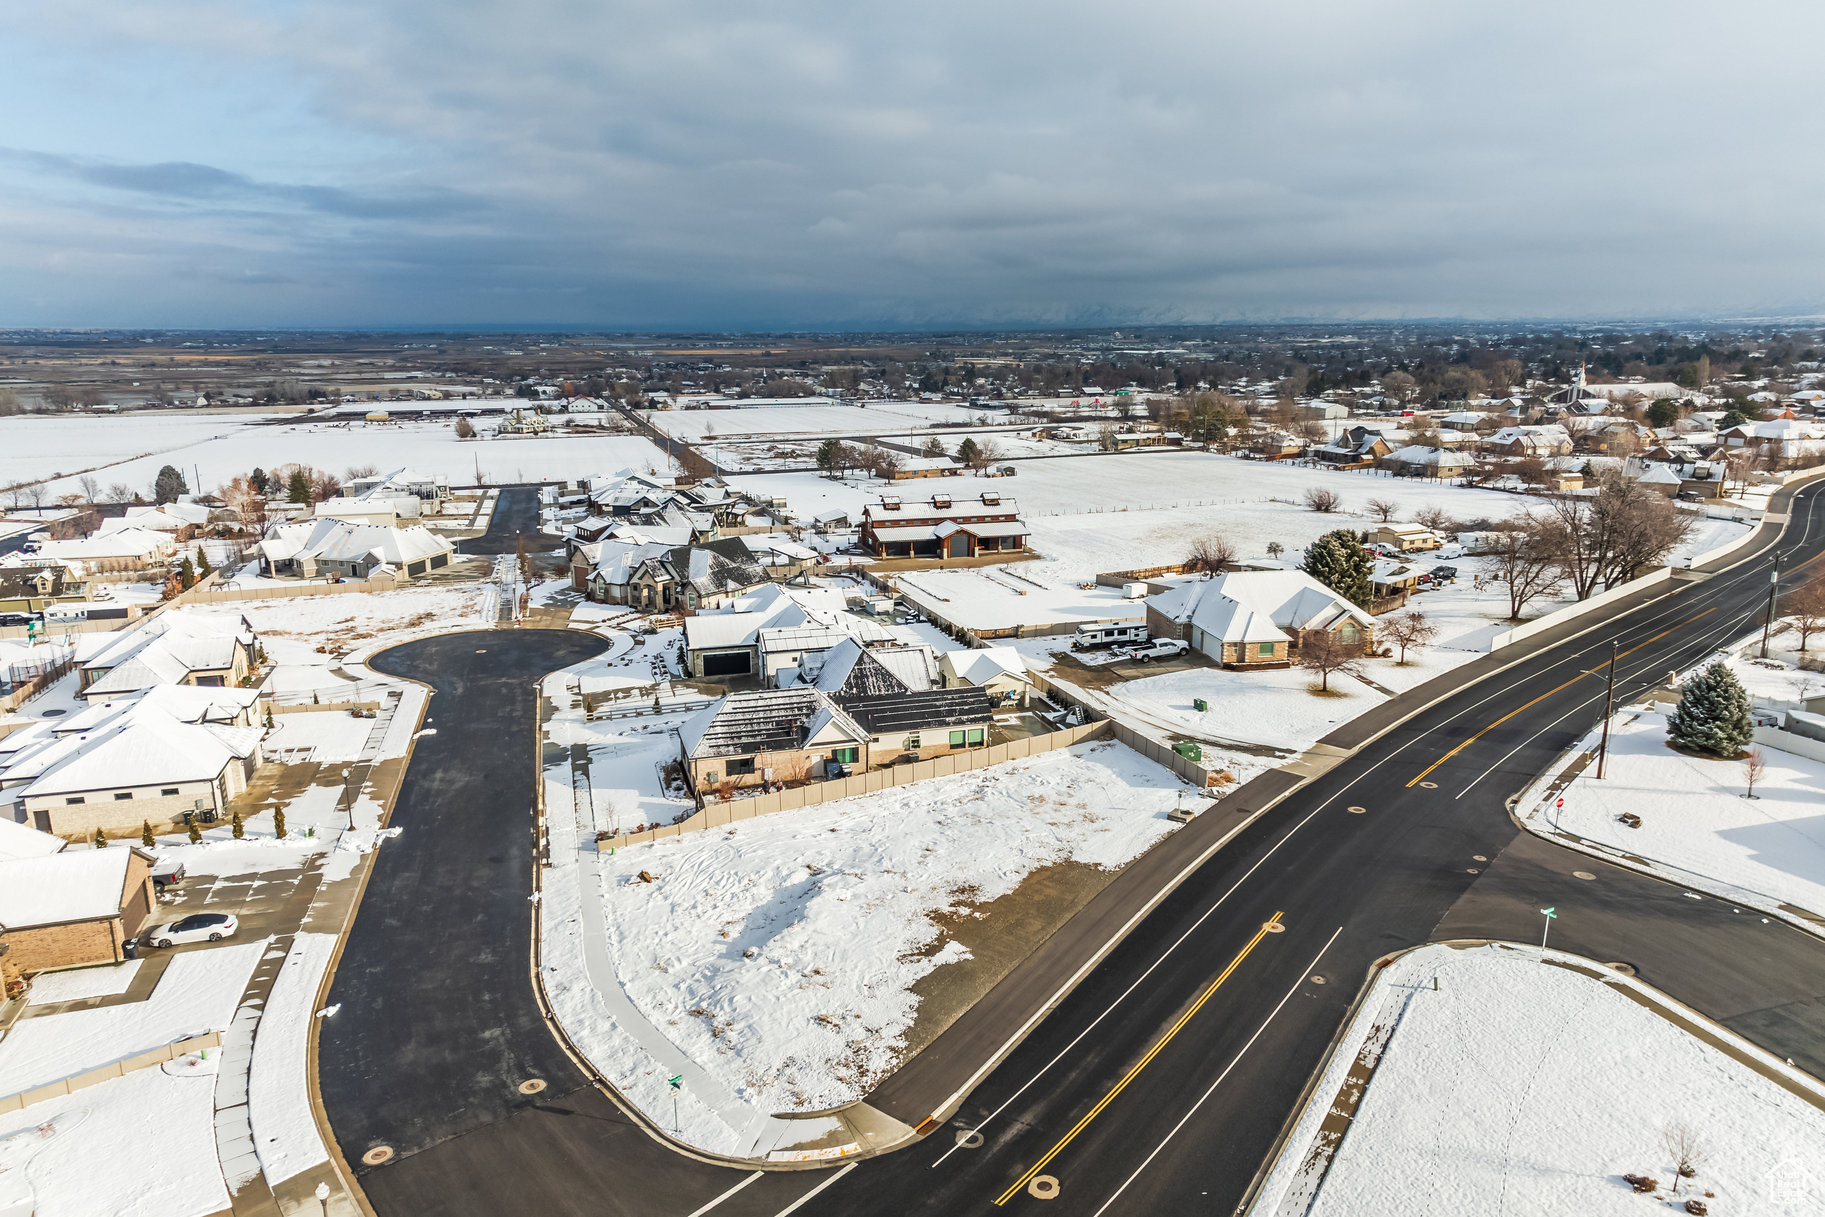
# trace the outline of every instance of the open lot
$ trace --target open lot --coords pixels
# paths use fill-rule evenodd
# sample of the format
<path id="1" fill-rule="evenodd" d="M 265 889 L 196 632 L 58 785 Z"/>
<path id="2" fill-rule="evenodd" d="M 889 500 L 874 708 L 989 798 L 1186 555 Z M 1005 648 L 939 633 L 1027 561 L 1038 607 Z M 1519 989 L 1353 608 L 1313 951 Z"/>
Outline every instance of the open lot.
<path id="1" fill-rule="evenodd" d="M 1825 1091 L 1819 1083 L 1725 1030 L 1698 1020 L 1647 986 L 1575 957 L 1505 944 L 1469 949 L 1429 946 L 1402 956 L 1381 973 L 1270 1177 L 1254 1212 L 1342 1217 L 1373 1213 L 1449 1217 L 1475 1212 L 1613 1214 L 1678 1211 L 1687 1197 L 1704 1198 L 1712 1214 L 1800 1215 L 1825 1211 L 1825 1181 L 1815 1168 L 1825 1150 Z M 1664 1143 L 1671 1124 L 1684 1124 L 1702 1148 L 1696 1174 L 1672 1197 L 1676 1166 Z M 1621 1177 L 1641 1174 L 1659 1181 L 1654 1196 L 1634 1194 Z"/>
<path id="2" fill-rule="evenodd" d="M 735 409 L 672 411 L 654 411 L 647 417 L 665 435 L 695 441 L 707 438 L 743 439 L 762 435 L 835 436 L 892 435 L 897 432 L 926 431 L 938 424 L 965 424 L 999 417 L 999 412 L 976 410 L 955 403 L 899 401 L 865 405 L 771 406 L 756 398 L 754 404 Z"/>

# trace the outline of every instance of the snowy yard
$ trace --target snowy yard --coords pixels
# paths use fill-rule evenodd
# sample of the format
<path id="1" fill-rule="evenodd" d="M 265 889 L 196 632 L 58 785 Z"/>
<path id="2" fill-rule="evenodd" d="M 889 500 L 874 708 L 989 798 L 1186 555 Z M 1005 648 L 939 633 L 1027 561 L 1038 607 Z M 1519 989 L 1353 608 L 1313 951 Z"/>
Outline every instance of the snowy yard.
<path id="1" fill-rule="evenodd" d="M 1574 957 L 1506 945 L 1459 950 L 1433 945 L 1402 956 L 1378 978 L 1251 1211 L 1260 1217 L 1456 1216 L 1482 1212 L 1638 1216 L 1707 1196 L 1711 1213 L 1793 1217 L 1825 1211 L 1825 1087 L 1718 1026 L 1695 1023 L 1722 1043 L 1714 1047 L 1686 1029 L 1695 1018 L 1645 985 Z M 1687 1124 L 1704 1148 L 1697 1175 L 1669 1205 L 1675 1165 L 1664 1146 L 1667 1125 Z M 1344 1080 L 1353 1067 L 1374 1069 L 1340 1145 L 1318 1126 L 1355 1096 Z M 1658 1200 L 1631 1192 L 1622 1175 L 1646 1175 L 1659 1181 Z"/>
<path id="2" fill-rule="evenodd" d="M 913 983 L 970 952 L 945 936 L 937 921 L 1013 892 L 1036 869 L 1066 862 L 1118 869 L 1173 829 L 1167 817 L 1182 787 L 1171 774 L 1116 743 L 1095 742 L 1041 756 L 599 856 L 565 823 L 570 795 L 547 770 L 547 797 L 557 859 L 567 839 L 583 852 L 576 867 L 554 867 L 543 909 L 548 988 L 568 1034 L 599 1068 L 660 1123 L 672 1127 L 666 1073 L 685 1072 L 684 1138 L 706 1148 L 749 1153 L 770 1115 L 835 1108 L 859 1098 L 899 1063 L 920 1004 Z M 591 986 L 584 959 L 598 950 L 607 969 Z M 600 876 L 595 896 L 568 885 Z M 648 758 L 628 754 L 628 764 L 645 772 Z"/>
<path id="3" fill-rule="evenodd" d="M 188 607 L 186 613 L 247 617 L 275 664 L 316 666 L 364 645 L 385 644 L 456 626 L 476 626 L 486 589 L 479 583 L 403 588 L 395 591 L 249 600 Z M 483 578 L 489 569 L 478 564 L 474 574 Z M 329 656 L 316 653 L 317 646 L 330 647 Z"/>
<path id="4" fill-rule="evenodd" d="M 645 416 L 667 436 L 695 441 L 703 438 L 737 440 L 770 435 L 824 436 L 889 436 L 902 432 L 928 430 L 940 423 L 962 424 L 974 422 L 986 416 L 992 420 L 1000 414 L 951 403 L 906 401 L 882 402 L 866 405 L 767 405 L 763 399 L 757 399 L 736 409 L 673 411 L 653 411 Z"/>
<path id="5" fill-rule="evenodd" d="M 1755 799 L 1746 798 L 1742 762 L 1688 755 L 1668 748 L 1664 713 L 1630 710 L 1613 721 L 1606 778 L 1598 781 L 1591 766 L 1563 792 L 1564 809 L 1555 809 L 1550 801 L 1536 812 L 1541 828 L 1562 830 L 1642 859 L 1674 882 L 1706 886 L 1726 898 L 1774 913 L 1783 904 L 1825 917 L 1825 763 L 1763 745 L 1768 770 L 1757 782 Z M 1617 819 L 1627 812 L 1641 817 L 1641 827 L 1632 829 Z"/>

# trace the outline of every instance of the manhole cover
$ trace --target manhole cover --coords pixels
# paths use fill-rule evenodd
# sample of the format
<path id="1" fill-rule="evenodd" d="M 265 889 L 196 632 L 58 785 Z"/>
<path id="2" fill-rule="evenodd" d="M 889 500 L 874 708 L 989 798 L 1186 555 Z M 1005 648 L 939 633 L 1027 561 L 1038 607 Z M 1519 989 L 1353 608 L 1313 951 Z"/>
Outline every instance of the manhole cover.
<path id="1" fill-rule="evenodd" d="M 49 718 L 61 716 L 68 712 L 64 709 L 58 708 L 43 711 L 44 717 Z"/>
<path id="2" fill-rule="evenodd" d="M 1488 860 L 1486 856 L 1482 855 L 1474 855 L 1472 860 L 1479 862 L 1485 862 Z"/>
<path id="3" fill-rule="evenodd" d="M 956 1138 L 956 1145 L 961 1148 L 972 1149 L 981 1147 L 985 1142 L 985 1137 L 978 1130 L 970 1129 L 957 1131 Z"/>
<path id="4" fill-rule="evenodd" d="M 383 1164 L 391 1160 L 395 1153 L 392 1146 L 380 1145 L 370 1149 L 363 1154 L 361 1160 L 365 1165 L 374 1166 Z"/>
<path id="5" fill-rule="evenodd" d="M 539 1093 L 546 1089 L 548 1084 L 543 1078 L 532 1078 L 520 1083 L 517 1088 L 519 1093 L 526 1095 L 531 1095 Z"/>
<path id="6" fill-rule="evenodd" d="M 1637 970 L 1633 965 L 1623 962 L 1608 962 L 1606 966 L 1626 976 L 1633 976 L 1637 975 Z"/>
<path id="7" fill-rule="evenodd" d="M 1365 814 L 1367 809 L 1363 806 L 1351 805 L 1346 810 L 1351 814 Z"/>
<path id="8" fill-rule="evenodd" d="M 1326 977 L 1320 974 L 1315 974 L 1310 977 L 1311 983 L 1322 985 L 1328 983 Z"/>
<path id="9" fill-rule="evenodd" d="M 1044 1200 L 1048 1200 L 1058 1197 L 1060 1186 L 1057 1178 L 1047 1175 L 1041 1175 L 1031 1179 L 1027 1189 L 1031 1196 Z"/>
<path id="10" fill-rule="evenodd" d="M 1467 868 L 1467 873 L 1474 875 L 1481 873 L 1481 869 L 1476 867 Z"/>
<path id="11" fill-rule="evenodd" d="M 476 654 L 483 654 L 487 653 L 486 647 L 475 651 Z"/>
<path id="12" fill-rule="evenodd" d="M 1422 781 L 1417 784 L 1422 788 L 1427 789 L 1437 789 L 1437 783 L 1429 781 Z"/>
<path id="13" fill-rule="evenodd" d="M 1596 878 L 1595 874 L 1586 871 L 1581 870 L 1573 872 L 1573 876 L 1578 879 L 1583 880 L 1590 881 Z"/>
<path id="14" fill-rule="evenodd" d="M 1285 932 L 1286 926 L 1282 923 L 1275 921 L 1270 921 L 1269 923 L 1265 923 L 1262 928 L 1269 933 L 1280 933 Z"/>

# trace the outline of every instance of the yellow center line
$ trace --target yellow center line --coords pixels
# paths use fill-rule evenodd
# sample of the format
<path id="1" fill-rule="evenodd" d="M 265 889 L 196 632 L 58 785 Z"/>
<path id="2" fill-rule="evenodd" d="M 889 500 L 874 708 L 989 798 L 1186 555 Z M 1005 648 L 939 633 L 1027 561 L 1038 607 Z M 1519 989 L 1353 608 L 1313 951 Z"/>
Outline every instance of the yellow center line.
<path id="1" fill-rule="evenodd" d="M 1662 638 L 1687 626 L 1716 610 L 1714 606 L 1675 626 L 1670 628 L 1619 654 L 1590 672 L 1583 672 L 1488 724 L 1443 755 L 1405 785 L 1411 789 L 1435 770 L 1494 729 L 1535 705 L 1583 679 L 1587 675 L 1592 675 Z"/>
<path id="2" fill-rule="evenodd" d="M 1190 1007 L 1122 1078 L 1070 1131 L 994 1202 L 995 1206 L 1002 1206 L 1035 1177 L 1087 1127 L 1164 1048 L 1228 979 L 1285 914 L 1280 911 L 1261 927 L 1239 953 L 1200 995 Z"/>

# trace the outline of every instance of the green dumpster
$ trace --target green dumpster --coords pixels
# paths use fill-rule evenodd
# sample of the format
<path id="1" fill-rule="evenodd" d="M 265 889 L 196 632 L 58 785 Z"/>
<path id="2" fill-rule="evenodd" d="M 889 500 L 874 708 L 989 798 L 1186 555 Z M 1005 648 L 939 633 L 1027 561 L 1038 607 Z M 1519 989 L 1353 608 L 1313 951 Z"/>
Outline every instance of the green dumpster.
<path id="1" fill-rule="evenodd" d="M 1207 699 L 1197 698 L 1194 701 L 1194 709 L 1200 712 L 1206 712 L 1209 708 Z"/>
<path id="2" fill-rule="evenodd" d="M 1197 763 L 1201 763 L 1201 747 L 1193 741 L 1180 741 L 1173 746 L 1174 752 L 1188 760 Z"/>

